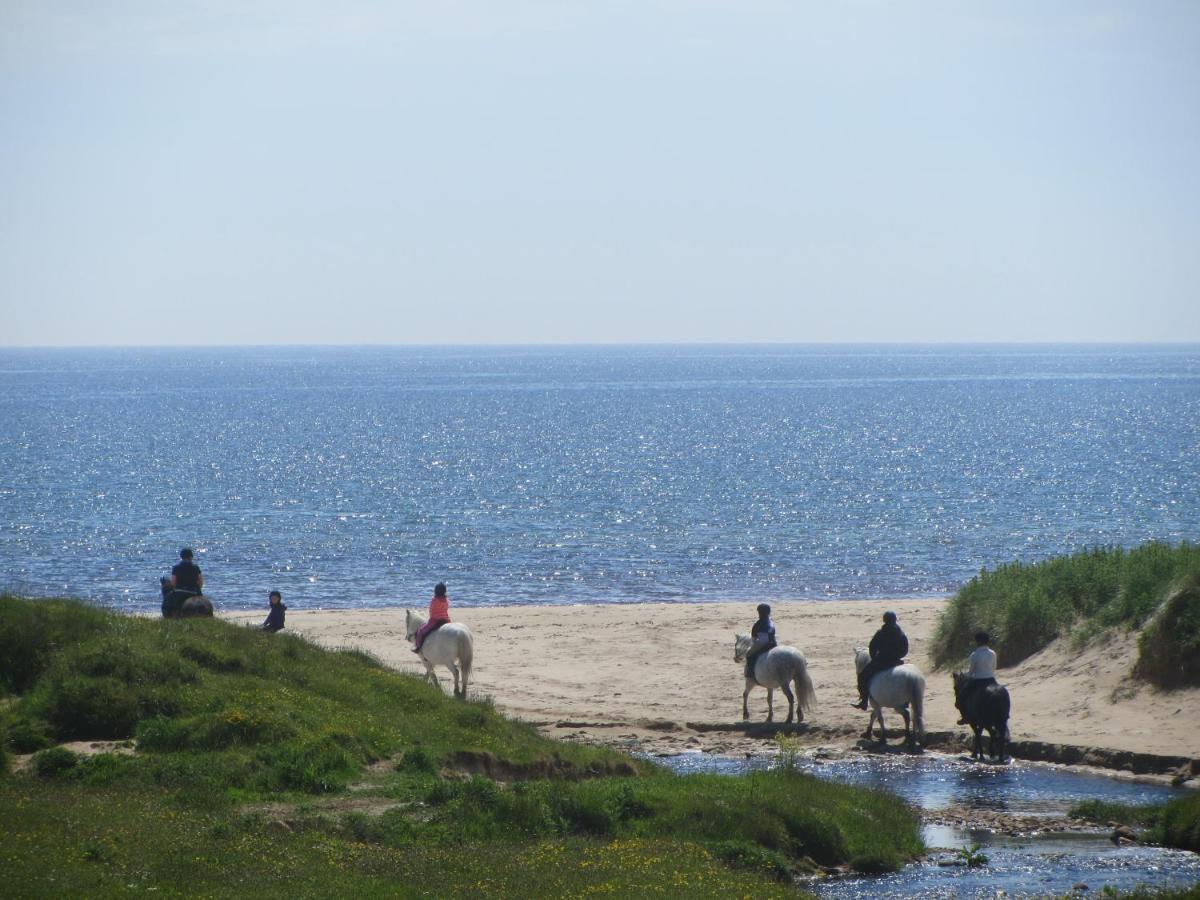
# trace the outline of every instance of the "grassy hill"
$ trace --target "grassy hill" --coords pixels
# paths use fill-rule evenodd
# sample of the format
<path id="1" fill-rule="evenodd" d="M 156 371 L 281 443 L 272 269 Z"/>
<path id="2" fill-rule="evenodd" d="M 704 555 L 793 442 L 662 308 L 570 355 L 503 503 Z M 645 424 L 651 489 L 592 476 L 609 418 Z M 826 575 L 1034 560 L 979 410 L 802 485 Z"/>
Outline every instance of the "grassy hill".
<path id="1" fill-rule="evenodd" d="M 73 601 L 0 598 L 0 815 L 7 838 L 0 850 L 0 883 L 19 886 L 21 895 L 105 895 L 152 888 L 163 893 L 282 896 L 299 894 L 561 896 L 597 892 L 686 896 L 793 896 L 795 874 L 838 865 L 877 872 L 895 868 L 922 851 L 916 814 L 892 795 L 831 784 L 785 770 L 739 778 L 680 776 L 611 750 L 548 740 L 530 726 L 501 717 L 486 701 L 462 703 L 357 651 L 330 652 L 287 633 L 271 635 L 216 620 L 166 621 L 117 615 Z M 79 755 L 63 743 L 105 741 L 101 753 Z"/>
<path id="2" fill-rule="evenodd" d="M 1070 635 L 1083 642 L 1111 627 L 1141 630 L 1137 674 L 1165 688 L 1200 683 L 1200 546 L 1185 543 L 1175 546 L 1151 542 L 1133 549 L 1099 548 L 1034 564 L 1011 563 L 992 571 L 983 571 L 955 594 L 938 624 L 931 654 L 937 666 L 960 664 L 974 646 L 973 635 L 979 628 L 990 632 L 1001 666 L 1013 666 L 1061 636 Z"/>

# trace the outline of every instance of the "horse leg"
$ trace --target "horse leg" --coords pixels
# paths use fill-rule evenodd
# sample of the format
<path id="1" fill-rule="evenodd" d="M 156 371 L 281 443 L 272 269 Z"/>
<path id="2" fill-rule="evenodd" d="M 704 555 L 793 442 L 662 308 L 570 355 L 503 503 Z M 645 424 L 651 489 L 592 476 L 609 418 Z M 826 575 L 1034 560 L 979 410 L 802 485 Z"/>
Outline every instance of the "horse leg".
<path id="1" fill-rule="evenodd" d="M 898 710 L 903 719 L 905 726 L 905 743 L 907 748 L 911 749 L 914 743 L 911 728 L 911 722 L 909 713 L 907 707 L 903 707 Z"/>
<path id="2" fill-rule="evenodd" d="M 973 722 L 969 723 L 974 735 L 972 759 L 977 760 L 981 758 L 982 754 L 982 727 Z"/>
<path id="3" fill-rule="evenodd" d="M 751 680 L 747 677 L 746 684 L 743 694 L 743 721 L 749 720 L 748 702 L 747 698 L 752 686 Z"/>
<path id="4" fill-rule="evenodd" d="M 781 685 L 781 689 L 784 693 L 789 703 L 788 714 L 786 724 L 792 724 L 795 709 L 795 698 L 786 681 Z"/>
<path id="5" fill-rule="evenodd" d="M 773 696 L 774 690 L 771 688 L 767 688 L 768 712 L 767 723 L 773 723 Z"/>
<path id="6" fill-rule="evenodd" d="M 426 680 L 440 688 L 440 683 L 433 666 L 429 661 L 423 658 L 426 668 Z"/>
<path id="7" fill-rule="evenodd" d="M 452 660 L 447 666 L 452 672 L 454 679 L 454 695 L 457 699 L 460 695 L 459 678 L 459 670 Z"/>

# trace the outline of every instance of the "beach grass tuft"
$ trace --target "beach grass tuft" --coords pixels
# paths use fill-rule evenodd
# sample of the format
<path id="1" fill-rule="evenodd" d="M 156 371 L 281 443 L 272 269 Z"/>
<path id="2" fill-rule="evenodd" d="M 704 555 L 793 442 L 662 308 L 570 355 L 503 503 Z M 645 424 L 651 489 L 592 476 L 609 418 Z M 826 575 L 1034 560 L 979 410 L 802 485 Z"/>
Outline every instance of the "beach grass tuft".
<path id="1" fill-rule="evenodd" d="M 1176 546 L 1153 542 L 1131 549 L 1097 548 L 1032 564 L 1016 562 L 982 572 L 957 591 L 940 620 L 932 642 L 932 658 L 937 667 L 959 664 L 974 645 L 973 634 L 981 629 L 989 632 L 1001 666 L 1013 666 L 1061 636 L 1070 635 L 1081 645 L 1110 628 L 1147 629 L 1143 652 L 1153 643 L 1154 653 L 1142 652 L 1138 670 L 1144 678 L 1164 686 L 1200 682 L 1200 547 L 1186 542 Z M 1154 656 L 1169 660 L 1164 667 L 1150 658 Z"/>
<path id="2" fill-rule="evenodd" d="M 1069 811 L 1070 817 L 1103 824 L 1120 824 L 1144 828 L 1140 838 L 1146 842 L 1200 853 L 1200 793 L 1192 791 L 1163 804 L 1133 805 L 1099 801 L 1085 801 L 1074 806 Z"/>

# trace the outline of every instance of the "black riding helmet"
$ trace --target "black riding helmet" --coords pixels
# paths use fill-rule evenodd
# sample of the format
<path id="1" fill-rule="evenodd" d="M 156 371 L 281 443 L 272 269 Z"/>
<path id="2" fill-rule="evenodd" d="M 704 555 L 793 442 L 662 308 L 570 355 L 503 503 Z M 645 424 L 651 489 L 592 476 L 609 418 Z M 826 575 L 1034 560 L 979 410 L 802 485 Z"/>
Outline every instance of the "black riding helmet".
<path id="1" fill-rule="evenodd" d="M 769 605 L 764 603 L 757 606 L 757 611 L 760 617 L 767 617 L 771 614 L 771 609 Z"/>
<path id="2" fill-rule="evenodd" d="M 884 612 L 883 619 L 884 623 L 895 624 L 897 621 L 897 617 L 896 613 L 892 611 Z"/>

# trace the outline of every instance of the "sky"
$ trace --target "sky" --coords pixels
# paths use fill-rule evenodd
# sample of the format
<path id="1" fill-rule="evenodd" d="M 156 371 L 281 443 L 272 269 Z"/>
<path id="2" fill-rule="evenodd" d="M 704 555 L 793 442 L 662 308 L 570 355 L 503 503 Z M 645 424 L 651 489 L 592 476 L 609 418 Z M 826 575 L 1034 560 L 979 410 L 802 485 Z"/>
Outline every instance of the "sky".
<path id="1" fill-rule="evenodd" d="M 785 2 L 781 0 L 416 0 L 370 3 L 359 0 L 0 0 L 0 346 L 716 342 L 1200 341 L 1200 2 Z"/>

